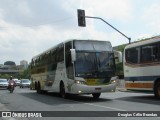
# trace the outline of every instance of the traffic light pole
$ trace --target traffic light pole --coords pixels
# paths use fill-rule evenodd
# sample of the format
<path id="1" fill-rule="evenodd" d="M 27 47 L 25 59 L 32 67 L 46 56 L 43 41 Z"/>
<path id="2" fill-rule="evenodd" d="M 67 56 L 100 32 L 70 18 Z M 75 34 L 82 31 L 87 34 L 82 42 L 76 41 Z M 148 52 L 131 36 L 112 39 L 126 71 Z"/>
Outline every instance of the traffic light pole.
<path id="1" fill-rule="evenodd" d="M 111 27 L 118 32 L 129 40 L 129 45 L 131 42 L 131 38 L 128 37 L 117 29 L 107 22 L 101 18 L 99 17 L 97 17 L 85 16 L 85 18 L 89 18 L 100 19 L 101 20 Z"/>

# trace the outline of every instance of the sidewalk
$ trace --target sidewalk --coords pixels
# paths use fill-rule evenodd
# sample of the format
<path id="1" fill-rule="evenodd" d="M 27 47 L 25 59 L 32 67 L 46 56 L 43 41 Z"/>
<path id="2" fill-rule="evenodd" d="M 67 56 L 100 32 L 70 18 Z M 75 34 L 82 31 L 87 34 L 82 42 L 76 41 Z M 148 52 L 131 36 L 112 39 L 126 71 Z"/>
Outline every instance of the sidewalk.
<path id="1" fill-rule="evenodd" d="M 117 92 L 118 91 L 125 92 L 128 90 L 126 88 L 122 88 L 116 87 Z"/>

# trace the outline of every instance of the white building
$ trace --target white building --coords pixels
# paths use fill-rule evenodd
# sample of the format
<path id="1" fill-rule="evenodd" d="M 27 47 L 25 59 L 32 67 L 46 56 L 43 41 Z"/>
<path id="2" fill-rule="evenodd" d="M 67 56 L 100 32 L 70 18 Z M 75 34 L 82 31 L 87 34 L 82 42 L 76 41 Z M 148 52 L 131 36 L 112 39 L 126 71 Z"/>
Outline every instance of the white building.
<path id="1" fill-rule="evenodd" d="M 20 66 L 24 66 L 24 68 L 27 68 L 28 66 L 28 62 L 26 60 L 22 60 L 21 62 L 20 60 Z"/>

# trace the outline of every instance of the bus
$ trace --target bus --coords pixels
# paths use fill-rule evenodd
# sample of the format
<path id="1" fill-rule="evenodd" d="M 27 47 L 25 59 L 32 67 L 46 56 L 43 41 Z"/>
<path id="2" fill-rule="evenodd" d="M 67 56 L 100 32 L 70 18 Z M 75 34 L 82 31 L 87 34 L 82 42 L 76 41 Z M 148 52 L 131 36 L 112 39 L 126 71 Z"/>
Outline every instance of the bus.
<path id="1" fill-rule="evenodd" d="M 126 46 L 124 50 L 124 60 L 123 58 L 124 64 L 124 76 L 126 89 L 130 90 L 145 91 L 150 91 L 154 93 L 155 97 L 160 98 L 160 36 L 154 36 L 156 37 L 148 38 L 146 39 L 138 42 L 132 43 Z"/>
<path id="2" fill-rule="evenodd" d="M 115 80 L 116 79 L 115 74 L 115 63 L 114 52 L 110 42 L 106 41 L 90 40 L 76 40 L 72 39 L 74 40 L 69 40 L 61 43 L 51 48 L 32 58 L 31 63 L 31 79 L 32 81 L 31 88 L 37 90 L 37 93 L 49 92 L 53 92 L 60 93 L 60 97 L 66 98 L 70 94 L 74 94 L 78 95 L 83 94 L 92 94 L 93 98 L 99 98 L 102 92 L 115 92 L 116 87 Z M 122 58 L 120 53 L 116 55 L 119 59 Z"/>

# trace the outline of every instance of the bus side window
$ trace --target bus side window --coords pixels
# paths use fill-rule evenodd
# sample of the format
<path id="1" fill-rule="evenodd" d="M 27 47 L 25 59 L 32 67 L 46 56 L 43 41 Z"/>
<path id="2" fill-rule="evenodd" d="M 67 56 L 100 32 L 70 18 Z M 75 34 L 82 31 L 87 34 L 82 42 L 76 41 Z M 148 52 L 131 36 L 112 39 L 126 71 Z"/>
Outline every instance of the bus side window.
<path id="1" fill-rule="evenodd" d="M 64 45 L 62 44 L 61 46 L 60 44 L 57 50 L 57 62 L 62 62 L 64 59 Z"/>
<path id="2" fill-rule="evenodd" d="M 55 48 L 51 53 L 51 62 L 52 64 L 56 64 L 56 54 L 57 56 L 56 52 L 57 52 Z"/>
<path id="3" fill-rule="evenodd" d="M 65 43 L 65 59 L 66 67 L 67 77 L 71 79 L 73 79 L 73 75 L 74 77 L 73 72 L 73 66 L 71 58 L 71 54 L 70 49 L 72 48 L 72 44 L 71 43 L 73 42 L 69 42 Z"/>
<path id="4" fill-rule="evenodd" d="M 148 46 L 144 46 L 146 47 L 142 47 L 141 57 L 141 61 L 144 62 L 150 62 L 152 58 L 151 57 L 151 48 Z"/>
<path id="5" fill-rule="evenodd" d="M 152 60 L 153 61 L 158 61 L 158 45 L 156 45 L 153 47 Z"/>
<path id="6" fill-rule="evenodd" d="M 125 53 L 126 58 L 126 62 L 133 64 L 138 64 L 139 62 L 139 53 L 140 49 L 138 46 L 137 48 L 133 48 L 126 50 L 126 55 Z"/>
<path id="7" fill-rule="evenodd" d="M 154 62 L 158 61 L 158 44 L 151 44 L 149 45 L 143 46 L 141 50 L 142 50 L 141 55 L 141 62 Z"/>

